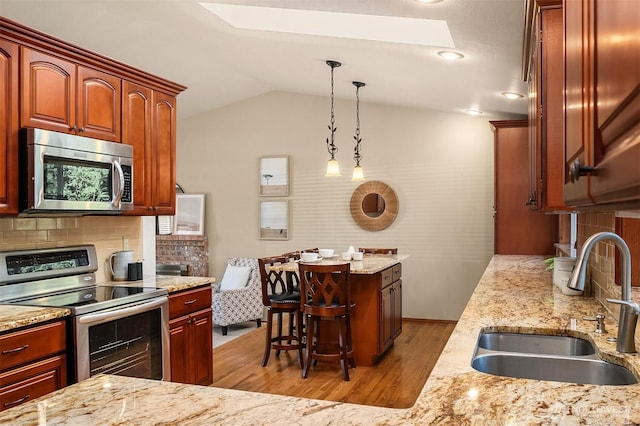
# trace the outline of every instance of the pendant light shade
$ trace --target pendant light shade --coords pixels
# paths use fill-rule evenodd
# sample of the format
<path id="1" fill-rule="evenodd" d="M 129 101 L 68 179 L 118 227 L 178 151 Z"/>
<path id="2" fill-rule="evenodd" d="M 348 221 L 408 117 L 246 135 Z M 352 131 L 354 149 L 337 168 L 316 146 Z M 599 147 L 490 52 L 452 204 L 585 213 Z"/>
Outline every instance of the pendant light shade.
<path id="1" fill-rule="evenodd" d="M 359 106 L 359 91 L 361 87 L 365 86 L 365 83 L 356 81 L 352 82 L 356 89 L 356 129 L 354 138 L 355 140 L 354 155 L 355 165 L 352 176 L 352 181 L 365 181 L 363 169 L 360 163 L 362 157 L 360 152 L 361 150 L 361 144 L 362 140 L 360 136 L 360 129 Z"/>
<path id="2" fill-rule="evenodd" d="M 335 143 L 335 133 L 337 129 L 335 126 L 334 103 L 334 68 L 341 66 L 341 63 L 333 60 L 327 60 L 326 63 L 331 69 L 331 110 L 329 130 L 330 130 L 330 138 L 326 138 L 327 149 L 330 155 L 329 161 L 327 165 L 327 171 L 325 176 L 330 177 L 341 176 L 338 162 L 335 158 L 335 154 L 338 149 Z"/>

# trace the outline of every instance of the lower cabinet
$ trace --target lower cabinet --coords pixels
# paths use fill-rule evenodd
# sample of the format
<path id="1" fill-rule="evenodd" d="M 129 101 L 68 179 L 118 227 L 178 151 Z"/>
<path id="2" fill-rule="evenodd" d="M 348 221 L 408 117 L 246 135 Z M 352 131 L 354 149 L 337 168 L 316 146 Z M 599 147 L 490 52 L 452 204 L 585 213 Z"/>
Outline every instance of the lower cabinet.
<path id="1" fill-rule="evenodd" d="M 351 317 L 353 346 L 356 365 L 371 366 L 392 346 L 394 341 L 402 332 L 402 295 L 401 264 L 397 264 L 374 274 L 351 274 L 351 296 L 356 305 Z"/>
<path id="2" fill-rule="evenodd" d="M 212 333 L 211 286 L 206 286 L 169 295 L 171 380 L 175 382 L 204 385 L 210 385 L 213 381 L 212 348 L 213 344 Z"/>
<path id="3" fill-rule="evenodd" d="M 395 338 L 399 336 L 402 330 L 402 281 L 398 278 L 382 288 L 380 291 L 381 309 L 380 314 L 381 321 L 380 334 L 380 353 L 384 352 L 392 345 Z M 390 270 L 383 271 L 383 276 L 390 274 L 393 276 L 393 270 L 398 269 L 398 275 L 402 265 L 396 265 Z"/>
<path id="4" fill-rule="evenodd" d="M 0 410 L 8 409 L 67 386 L 66 328 L 64 320 L 57 322 L 36 326 L 21 330 L 0 335 Z"/>

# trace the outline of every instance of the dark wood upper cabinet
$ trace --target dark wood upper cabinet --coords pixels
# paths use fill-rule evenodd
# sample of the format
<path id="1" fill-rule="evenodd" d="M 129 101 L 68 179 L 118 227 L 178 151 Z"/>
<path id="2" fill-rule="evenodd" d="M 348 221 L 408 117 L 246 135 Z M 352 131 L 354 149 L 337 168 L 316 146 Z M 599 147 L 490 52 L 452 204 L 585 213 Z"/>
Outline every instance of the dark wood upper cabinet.
<path id="1" fill-rule="evenodd" d="M 2 35 L 0 39 L 0 121 L 0 165 L 5 171 L 0 170 L 0 215 L 12 215 L 18 213 L 18 128 L 31 127 L 79 135 L 103 140 L 126 143 L 134 146 L 134 210 L 126 214 L 141 215 L 171 215 L 175 214 L 176 148 L 176 98 L 186 87 L 147 73 L 1 17 Z"/>
<path id="2" fill-rule="evenodd" d="M 19 74 L 19 49 L 17 44 L 0 39 L 0 214 L 18 214 L 18 131 L 19 125 L 18 118 Z"/>
<path id="3" fill-rule="evenodd" d="M 119 142 L 121 138 L 121 79 L 90 68 L 80 66 L 77 70 L 78 81 L 77 98 L 77 120 L 78 134 L 84 136 Z"/>
<path id="4" fill-rule="evenodd" d="M 562 77 L 564 70 L 563 39 L 563 14 L 561 1 L 538 0 L 531 16 L 531 53 L 528 78 L 529 86 L 529 126 L 530 192 L 527 204 L 533 210 L 553 211 L 568 210 L 563 198 L 563 192 L 565 165 L 564 156 L 564 108 L 563 90 L 564 82 Z"/>
<path id="5" fill-rule="evenodd" d="M 34 127 L 68 133 L 74 133 L 73 129 L 76 124 L 76 104 L 75 100 L 76 82 L 76 68 L 75 64 L 29 48 L 22 47 L 21 86 L 21 113 L 20 126 L 25 127 Z"/>
<path id="6" fill-rule="evenodd" d="M 121 82 L 119 78 L 97 70 L 77 65 L 73 63 L 39 51 L 22 47 L 21 127 L 35 127 L 112 141 L 120 142 Z"/>
<path id="7" fill-rule="evenodd" d="M 153 215 L 151 194 L 152 188 L 152 171 L 151 164 L 152 156 L 151 133 L 152 89 L 124 80 L 123 85 L 122 128 L 122 142 L 133 146 L 134 164 L 133 174 L 135 182 L 133 190 L 134 209 L 125 213 L 131 215 Z"/>
<path id="8" fill-rule="evenodd" d="M 564 198 L 567 203 L 579 206 L 601 205 L 611 209 L 640 208 L 640 25 L 640 2 L 624 0 L 564 0 L 565 78 L 565 131 L 566 149 L 565 156 L 569 172 L 565 179 Z"/>
<path id="9" fill-rule="evenodd" d="M 159 215 L 173 215 L 175 210 L 176 161 L 175 157 L 176 147 L 176 98 L 154 90 L 153 95 L 152 131 L 153 148 L 152 175 L 152 195 L 154 214 Z"/>

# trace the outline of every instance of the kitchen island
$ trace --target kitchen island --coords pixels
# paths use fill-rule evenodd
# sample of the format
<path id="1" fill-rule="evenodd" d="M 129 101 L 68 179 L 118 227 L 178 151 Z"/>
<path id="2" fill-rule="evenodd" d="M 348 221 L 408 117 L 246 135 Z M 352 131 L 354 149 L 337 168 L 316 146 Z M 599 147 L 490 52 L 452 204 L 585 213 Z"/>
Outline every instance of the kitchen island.
<path id="1" fill-rule="evenodd" d="M 615 350 L 615 344 L 607 341 L 606 336 L 616 336 L 617 324 L 613 318 L 607 317 L 606 324 L 609 335 L 596 335 L 594 323 L 581 319 L 603 311 L 595 298 L 565 295 L 551 283 L 551 273 L 544 271 L 543 256 L 494 256 L 486 270 L 414 406 L 409 409 L 393 409 L 271 395 L 111 376 L 97 376 L 0 414 L 0 423 L 27 424 L 178 424 L 185 425 L 208 424 L 232 425 L 283 424 L 314 425 L 330 424 L 405 425 L 409 424 L 474 425 L 585 424 L 592 425 L 640 423 L 640 385 L 618 386 L 599 386 L 499 377 L 477 372 L 469 366 L 478 335 L 483 328 L 530 333 L 562 333 L 585 338 L 594 343 L 601 357 L 624 365 L 638 375 L 640 360 L 637 354 L 620 355 Z M 572 318 L 576 319 L 576 330 L 568 329 Z M 640 294 L 634 293 L 634 300 L 640 300 Z"/>

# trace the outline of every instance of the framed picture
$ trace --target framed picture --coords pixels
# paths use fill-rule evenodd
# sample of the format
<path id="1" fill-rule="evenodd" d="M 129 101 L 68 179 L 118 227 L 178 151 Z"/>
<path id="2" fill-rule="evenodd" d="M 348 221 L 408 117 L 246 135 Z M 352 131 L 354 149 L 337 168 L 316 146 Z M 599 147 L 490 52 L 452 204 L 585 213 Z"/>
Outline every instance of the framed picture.
<path id="1" fill-rule="evenodd" d="M 176 194 L 176 213 L 173 222 L 173 234 L 180 235 L 203 235 L 204 231 L 204 204 L 205 198 L 204 194 Z"/>
<path id="2" fill-rule="evenodd" d="M 260 181 L 259 196 L 289 196 L 289 156 L 283 155 L 281 156 L 266 156 L 260 158 Z"/>
<path id="3" fill-rule="evenodd" d="M 289 240 L 289 200 L 283 200 L 281 201 L 260 201 L 260 233 L 259 238 L 266 240 Z"/>

